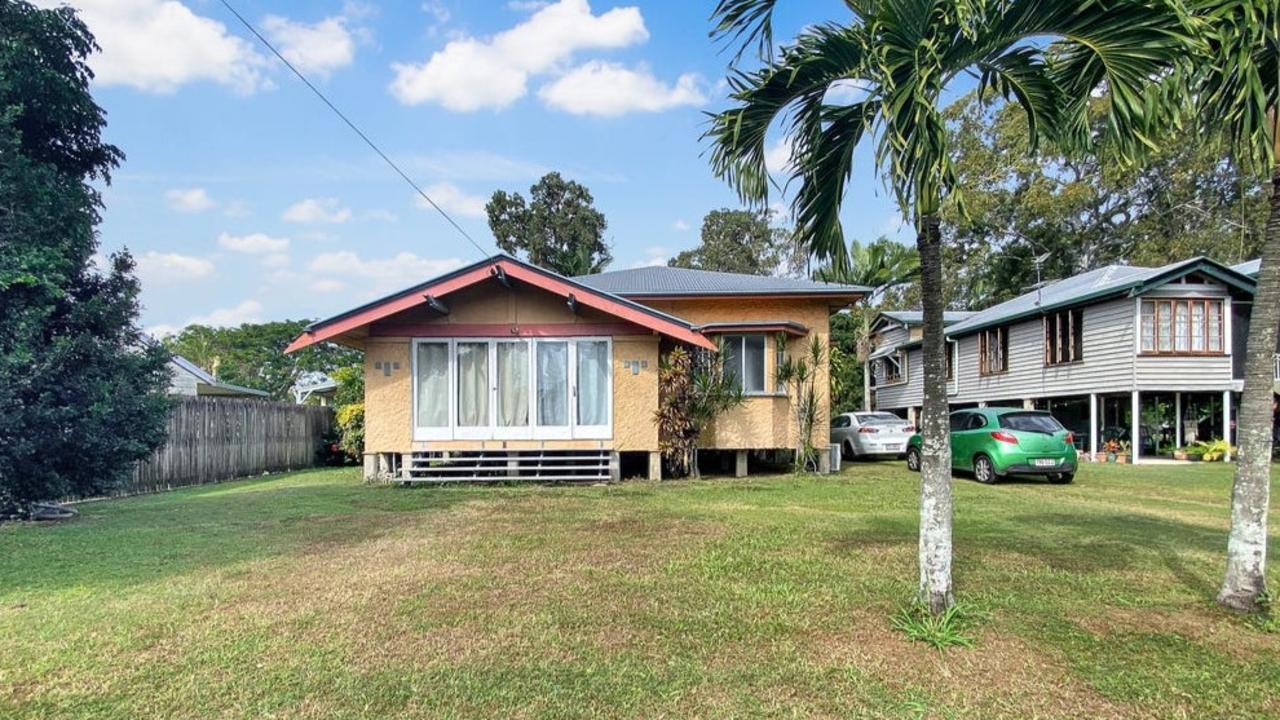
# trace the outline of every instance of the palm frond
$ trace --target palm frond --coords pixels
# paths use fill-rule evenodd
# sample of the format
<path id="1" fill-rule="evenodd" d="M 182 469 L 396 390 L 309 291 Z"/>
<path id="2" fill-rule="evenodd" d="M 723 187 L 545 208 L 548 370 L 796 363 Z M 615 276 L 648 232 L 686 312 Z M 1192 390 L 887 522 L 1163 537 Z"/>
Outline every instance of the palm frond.
<path id="1" fill-rule="evenodd" d="M 758 53 L 762 58 L 771 58 L 773 47 L 772 18 L 777 0 L 720 0 L 712 14 L 713 28 L 711 33 L 712 37 L 738 46 L 734 59 L 739 58 L 753 44 L 757 45 Z"/>

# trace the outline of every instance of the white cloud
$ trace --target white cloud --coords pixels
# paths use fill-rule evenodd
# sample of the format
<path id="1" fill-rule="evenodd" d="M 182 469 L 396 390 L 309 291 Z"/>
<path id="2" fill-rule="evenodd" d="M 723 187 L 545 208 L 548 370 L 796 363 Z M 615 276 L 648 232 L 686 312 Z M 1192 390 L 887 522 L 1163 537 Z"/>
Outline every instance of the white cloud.
<path id="1" fill-rule="evenodd" d="M 168 190 L 165 194 L 166 201 L 172 210 L 184 213 L 199 213 L 213 208 L 216 204 L 204 188 L 197 187 L 183 189 L 179 188 Z"/>
<path id="2" fill-rule="evenodd" d="M 292 205 L 285 210 L 281 217 L 286 221 L 297 223 L 317 223 L 336 224 L 345 222 L 350 219 L 352 214 L 349 208 L 341 207 L 339 201 L 335 198 L 307 198 Z"/>
<path id="3" fill-rule="evenodd" d="M 319 279 L 310 283 L 309 288 L 315 292 L 326 293 L 330 293 L 339 292 L 347 288 L 347 284 L 341 280 L 331 279 Z"/>
<path id="4" fill-rule="evenodd" d="M 218 245 L 222 248 L 236 252 L 250 254 L 268 254 L 281 253 L 288 249 L 290 242 L 287 238 L 278 238 L 269 236 L 263 233 L 252 233 L 247 235 L 235 236 L 225 233 L 221 233 L 217 240 Z"/>
<path id="5" fill-rule="evenodd" d="M 314 274 L 324 276 L 335 276 L 349 281 L 358 280 L 370 291 L 366 295 L 374 296 L 411 286 L 462 266 L 463 260 L 456 258 L 423 258 L 406 251 L 385 259 L 364 259 L 351 250 L 320 254 L 309 263 L 308 268 Z"/>
<path id="6" fill-rule="evenodd" d="M 206 81 L 218 83 L 241 93 L 250 93 L 272 85 L 263 73 L 268 61 L 249 42 L 230 33 L 222 23 L 198 14 L 178 0 L 71 0 L 102 49 L 90 57 L 89 62 L 95 73 L 95 81 L 103 85 L 127 85 L 146 92 L 170 93 L 189 82 Z M 42 7 L 54 7 L 64 4 L 64 0 L 38 0 Z"/>
<path id="7" fill-rule="evenodd" d="M 784 136 L 771 146 L 766 147 L 765 158 L 766 167 L 771 174 L 785 174 L 790 172 L 792 168 L 792 156 L 793 150 L 792 141 L 789 136 Z"/>
<path id="8" fill-rule="evenodd" d="M 538 96 L 550 107 L 574 114 L 613 117 L 636 111 L 657 112 L 681 106 L 700 105 L 706 102 L 706 96 L 702 93 L 697 76 L 691 73 L 680 76 L 674 85 L 668 85 L 659 80 L 646 68 L 629 69 L 620 64 L 597 61 L 585 63 L 541 88 Z"/>
<path id="9" fill-rule="evenodd" d="M 673 228 L 678 231 L 684 232 L 690 230 L 690 225 L 686 221 L 682 219 L 677 219 L 673 224 Z"/>
<path id="10" fill-rule="evenodd" d="M 355 41 L 347 25 L 347 18 L 340 16 L 328 17 L 313 24 L 309 24 L 270 14 L 262 22 L 263 30 L 278 48 L 283 56 L 305 74 L 328 78 L 333 71 L 351 64 L 355 56 Z"/>
<path id="11" fill-rule="evenodd" d="M 426 194 L 448 213 L 475 218 L 481 218 L 486 216 L 485 206 L 488 201 L 485 197 L 467 194 L 452 183 L 442 182 L 429 185 L 423 189 Z M 415 200 L 418 207 L 431 210 L 430 204 L 419 195 Z"/>
<path id="12" fill-rule="evenodd" d="M 524 22 L 484 40 L 467 36 L 453 40 L 423 63 L 393 63 L 395 77 L 389 89 L 400 103 L 411 105 L 436 102 L 451 110 L 465 112 L 506 107 L 526 94 L 529 76 L 548 72 L 580 50 L 624 47 L 647 40 L 648 36 L 640 10 L 635 7 L 615 8 L 595 16 L 586 0 L 561 0 L 538 10 Z"/>
<path id="13" fill-rule="evenodd" d="M 168 284 L 199 279 L 211 276 L 215 270 L 214 263 L 205 258 L 183 255 L 176 253 L 165 253 L 149 251 L 137 258 L 137 272 L 143 283 Z"/>
<path id="14" fill-rule="evenodd" d="M 366 212 L 365 217 L 370 220 L 392 223 L 398 222 L 399 217 L 394 213 L 384 209 L 374 209 Z"/>
<path id="15" fill-rule="evenodd" d="M 630 267 L 635 268 L 663 266 L 667 264 L 669 253 L 667 248 L 660 246 L 651 246 L 644 249 L 645 257 L 632 263 Z"/>
<path id="16" fill-rule="evenodd" d="M 256 300 L 248 299 L 232 307 L 216 309 L 205 315 L 199 315 L 189 318 L 186 325 L 196 324 L 217 327 L 232 327 L 247 323 L 254 323 L 261 322 L 262 304 Z"/>
<path id="17" fill-rule="evenodd" d="M 271 253 L 262 258 L 261 264 L 265 267 L 272 268 L 279 268 L 286 267 L 290 261 L 290 256 L 285 253 Z"/>
<path id="18" fill-rule="evenodd" d="M 508 157 L 487 151 L 448 151 L 409 158 L 406 162 L 416 170 L 431 176 L 456 180 L 510 181 L 539 178 L 551 169 L 546 166 Z"/>
<path id="19" fill-rule="evenodd" d="M 831 104 L 849 104 L 862 101 L 867 97 L 868 93 L 858 81 L 850 80 L 841 80 L 831 84 L 824 97 L 824 102 Z"/>

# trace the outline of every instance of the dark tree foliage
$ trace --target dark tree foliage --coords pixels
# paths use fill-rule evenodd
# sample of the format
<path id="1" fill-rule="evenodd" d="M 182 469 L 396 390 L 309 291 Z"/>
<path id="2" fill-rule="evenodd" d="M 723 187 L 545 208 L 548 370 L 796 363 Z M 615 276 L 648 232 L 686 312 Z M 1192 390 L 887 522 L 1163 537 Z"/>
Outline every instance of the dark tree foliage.
<path id="1" fill-rule="evenodd" d="M 287 355 L 282 351 L 290 342 L 301 334 L 308 320 L 287 320 L 222 328 L 194 325 L 186 327 L 178 334 L 165 339 L 164 343 L 169 350 L 190 360 L 221 381 L 268 392 L 275 400 L 292 401 L 292 388 L 304 374 L 314 372 L 330 374 L 340 368 L 351 366 L 361 367 L 362 352 L 331 343 L 321 343 Z"/>
<path id="2" fill-rule="evenodd" d="M 530 188 L 530 197 L 528 201 L 518 193 L 495 192 L 486 206 L 489 226 L 499 248 L 508 254 L 523 257 L 533 264 L 566 276 L 584 275 L 602 271 L 612 260 L 611 252 L 603 237 L 607 224 L 605 216 L 594 207 L 592 194 L 580 183 L 564 179 L 558 172 L 550 172 Z"/>
<path id="3" fill-rule="evenodd" d="M 97 48 L 86 27 L 71 9 L 41 10 L 24 1 L 0 0 L 0 513 L 27 510 L 30 502 L 106 492 L 129 473 L 134 461 L 147 457 L 163 440 L 167 413 L 168 353 L 144 337 L 137 326 L 139 289 L 127 251 L 108 257 L 101 269 L 94 266 L 101 197 L 90 181 L 109 182 L 109 174 L 124 157 L 119 149 L 100 140 L 106 115 L 88 93 L 91 74 L 84 59 Z"/>
<path id="4" fill-rule="evenodd" d="M 667 262 L 670 267 L 686 268 L 756 275 L 788 274 L 795 244 L 788 230 L 771 227 L 769 211 L 758 212 L 724 208 L 709 212 L 703 219 L 699 247 L 679 253 Z"/>

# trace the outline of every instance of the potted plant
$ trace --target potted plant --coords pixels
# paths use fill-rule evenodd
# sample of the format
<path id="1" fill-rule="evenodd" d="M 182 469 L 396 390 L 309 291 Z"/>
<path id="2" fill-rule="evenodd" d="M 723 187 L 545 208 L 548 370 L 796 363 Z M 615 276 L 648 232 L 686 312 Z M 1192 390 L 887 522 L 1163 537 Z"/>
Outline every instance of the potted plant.
<path id="1" fill-rule="evenodd" d="M 1202 458 L 1200 455 L 1193 451 L 1191 447 L 1182 447 L 1174 450 L 1173 455 L 1173 459 L 1180 461 L 1198 461 Z"/>
<path id="2" fill-rule="evenodd" d="M 1118 464 L 1128 464 L 1130 461 L 1130 453 L 1131 447 L 1129 442 L 1125 441 L 1120 441 L 1118 450 L 1115 454 L 1115 462 Z"/>
<path id="3" fill-rule="evenodd" d="M 1113 439 L 1105 442 L 1103 446 L 1103 450 L 1107 463 L 1114 463 L 1118 462 L 1119 453 L 1121 452 L 1122 446 L 1118 440 Z"/>

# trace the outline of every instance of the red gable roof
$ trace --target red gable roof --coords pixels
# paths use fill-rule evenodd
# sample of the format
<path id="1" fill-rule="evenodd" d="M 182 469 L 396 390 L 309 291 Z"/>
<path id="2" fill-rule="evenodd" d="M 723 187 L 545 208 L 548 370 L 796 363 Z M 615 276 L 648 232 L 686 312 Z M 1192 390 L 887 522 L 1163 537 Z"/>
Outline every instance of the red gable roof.
<path id="1" fill-rule="evenodd" d="M 618 296 L 591 288 L 578 282 L 505 255 L 498 255 L 400 292 L 311 325 L 285 349 L 286 354 L 326 340 L 411 308 L 428 303 L 428 297 L 437 298 L 500 275 L 537 287 L 565 298 L 573 297 L 575 302 L 675 339 L 712 350 L 717 346 L 685 321 Z"/>

